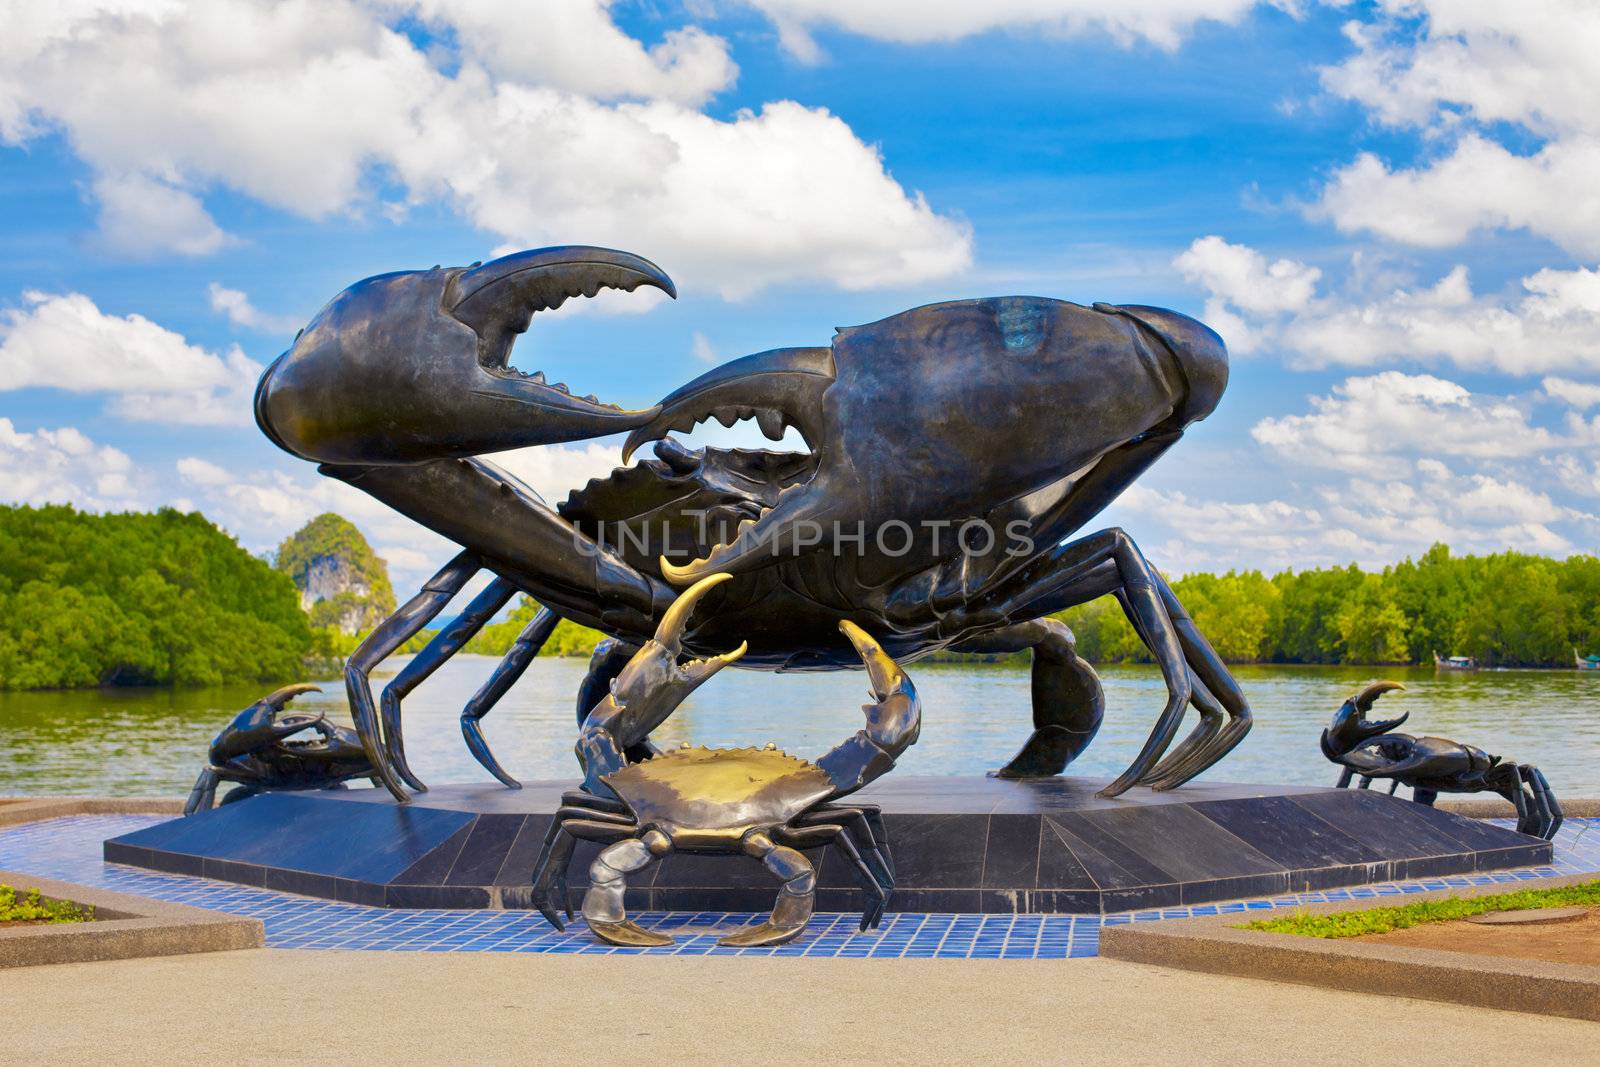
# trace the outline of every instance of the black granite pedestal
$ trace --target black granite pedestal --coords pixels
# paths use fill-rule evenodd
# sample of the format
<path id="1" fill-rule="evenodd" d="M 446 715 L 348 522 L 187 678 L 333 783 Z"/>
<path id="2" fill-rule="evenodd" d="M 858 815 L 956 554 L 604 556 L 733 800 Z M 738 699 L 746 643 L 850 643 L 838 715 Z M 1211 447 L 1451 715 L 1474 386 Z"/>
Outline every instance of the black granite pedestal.
<path id="1" fill-rule="evenodd" d="M 1094 795 L 1103 782 L 1071 778 L 1019 782 L 982 778 L 901 778 L 884 779 L 858 796 L 881 805 L 896 861 L 898 885 L 891 910 L 946 912 L 1113 912 L 1549 863 L 1552 845 L 1513 831 L 1371 791 L 1197 783 L 1166 794 L 1137 788 L 1112 801 Z M 114 838 L 103 846 L 108 861 L 363 904 L 393 907 L 526 908 L 532 867 L 560 794 L 572 783 L 540 782 L 512 791 L 496 785 L 440 786 L 402 806 L 380 789 L 266 794 Z M 636 878 L 629 892 L 631 910 L 761 911 L 771 907 L 776 886 L 754 859 L 673 855 Z M 861 895 L 842 856 L 812 852 L 819 873 L 819 909 L 853 910 Z M 574 857 L 570 887 L 575 904 L 595 847 L 583 844 Z"/>

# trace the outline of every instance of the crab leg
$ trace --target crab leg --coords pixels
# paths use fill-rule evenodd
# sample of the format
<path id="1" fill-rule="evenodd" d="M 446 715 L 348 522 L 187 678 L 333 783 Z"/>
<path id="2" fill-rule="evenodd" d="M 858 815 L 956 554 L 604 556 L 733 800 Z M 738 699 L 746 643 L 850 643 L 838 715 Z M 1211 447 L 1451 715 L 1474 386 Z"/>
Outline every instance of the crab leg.
<path id="1" fill-rule="evenodd" d="M 1152 574 L 1192 671 L 1206 693 L 1228 716 L 1228 722 L 1215 733 L 1202 739 L 1187 761 L 1180 765 L 1176 759 L 1157 767 L 1150 785 L 1159 790 L 1175 788 L 1217 763 L 1236 747 L 1250 731 L 1253 722 L 1248 703 L 1236 680 L 1189 615 L 1164 577 L 1152 569 Z"/>
<path id="2" fill-rule="evenodd" d="M 220 781 L 219 777 L 213 769 L 207 767 L 200 772 L 182 811 L 185 816 L 213 808 L 215 801 L 215 794 Z"/>
<path id="3" fill-rule="evenodd" d="M 591 885 L 584 898 L 582 913 L 592 932 L 603 941 L 619 946 L 656 947 L 672 944 L 672 937 L 645 930 L 627 918 L 624 903 L 627 875 L 644 869 L 672 850 L 670 840 L 658 830 L 647 830 L 641 837 L 631 837 L 611 845 L 602 851 L 590 868 Z"/>
<path id="4" fill-rule="evenodd" d="M 781 844 L 800 849 L 830 845 L 843 852 L 856 871 L 859 881 L 873 898 L 863 906 L 860 929 L 864 931 L 878 926 L 894 886 L 893 878 L 887 872 L 881 856 L 873 845 L 862 848 L 847 830 L 845 822 L 811 821 L 781 830 Z M 852 809 L 820 809 L 806 814 L 818 818 L 836 814 L 850 815 Z"/>
<path id="5" fill-rule="evenodd" d="M 815 873 L 810 861 L 800 851 L 774 843 L 766 834 L 755 832 L 744 837 L 743 848 L 746 853 L 759 859 L 767 869 L 783 883 L 776 903 L 767 921 L 749 929 L 720 939 L 718 944 L 729 947 L 750 947 L 782 944 L 793 939 L 802 932 L 814 909 Z"/>
<path id="6" fill-rule="evenodd" d="M 570 790 L 562 795 L 562 804 L 557 816 L 552 818 L 533 869 L 531 897 L 534 904 L 557 931 L 565 928 L 556 914 L 557 906 L 563 907 L 570 921 L 572 913 L 567 893 L 568 876 L 576 836 L 563 832 L 565 820 L 559 813 L 582 809 L 581 818 L 586 820 L 591 813 L 607 816 L 627 814 L 627 809 L 620 801 Z M 559 901 L 550 897 L 553 890 L 559 890 Z"/>
<path id="7" fill-rule="evenodd" d="M 503 769 L 492 753 L 483 735 L 481 722 L 488 712 L 521 678 L 557 625 L 560 617 L 546 607 L 541 609 L 514 641 L 512 646 L 490 677 L 464 707 L 460 719 L 463 736 L 469 750 L 481 765 L 509 788 L 520 789 L 522 785 Z"/>
<path id="8" fill-rule="evenodd" d="M 1097 734 L 1103 720 L 1104 694 L 1094 669 L 1077 654 L 1075 639 L 1069 628 L 1058 620 L 1046 618 L 1016 624 L 957 644 L 955 652 L 1006 653 L 1032 649 L 1032 705 L 1035 730 L 1022 750 L 996 774 L 1000 777 L 1037 777 L 1056 773 L 1080 755 Z"/>
<path id="9" fill-rule="evenodd" d="M 1110 594 L 1127 598 L 1123 607 L 1168 680 L 1169 701 L 1145 748 L 1128 772 L 1105 789 L 1105 795 L 1116 795 L 1138 780 L 1162 789 L 1173 788 L 1216 763 L 1247 734 L 1251 723 L 1248 705 L 1232 676 L 1181 607 L 1172 591 L 1120 530 L 1112 529 L 1058 547 L 1035 559 L 998 586 L 993 586 L 966 612 L 951 612 L 947 625 L 958 630 L 983 624 L 988 612 L 998 611 L 1016 618 L 1033 619 Z M 1186 702 L 1194 702 L 1197 679 L 1231 720 L 1213 735 L 1205 720 L 1212 711 L 1197 702 L 1202 718 L 1193 749 L 1183 750 L 1183 765 L 1154 763 L 1176 732 L 1183 706 L 1175 699 L 1181 691 Z M 1155 596 L 1130 596 L 1127 574 L 1143 579 Z M 1040 768 L 1042 774 L 1060 773 L 1066 763 Z M 1180 664 L 1169 655 L 1173 639 L 1182 653 Z M 1172 685 L 1181 668 L 1182 688 Z"/>
<path id="10" fill-rule="evenodd" d="M 1019 571 L 1016 577 L 1024 586 L 1023 595 L 1007 598 L 1020 614 L 1039 616 L 1082 601 L 1059 595 L 1078 579 L 1092 575 L 1105 564 L 1113 564 L 1116 586 L 1128 599 L 1141 634 L 1145 636 L 1168 689 L 1168 700 L 1144 746 L 1125 772 L 1101 790 L 1101 796 L 1118 796 L 1147 775 L 1173 741 L 1191 696 L 1190 674 L 1179 638 L 1160 595 L 1158 578 L 1133 541 L 1121 529 L 1111 528 L 1054 548 Z M 1101 588 L 1094 597 L 1113 590 Z"/>
<path id="11" fill-rule="evenodd" d="M 409 797 L 389 761 L 386 748 L 379 730 L 378 719 L 369 684 L 369 672 L 380 662 L 426 625 L 481 568 L 478 556 L 464 550 L 424 585 L 422 590 L 370 633 L 349 658 L 345 671 L 346 690 L 355 727 L 368 757 L 382 782 L 399 801 L 406 802 Z"/>
<path id="12" fill-rule="evenodd" d="M 882 826 L 881 815 L 876 808 L 858 807 L 839 807 L 829 806 L 810 811 L 797 818 L 793 825 L 799 830 L 835 821 L 849 830 L 867 862 L 875 867 L 875 878 L 891 890 L 895 883 L 887 836 Z M 877 826 L 876 833 L 872 828 L 875 822 Z"/>
<path id="13" fill-rule="evenodd" d="M 382 724 L 386 748 L 395 772 L 406 783 L 421 793 L 428 789 L 410 769 L 405 758 L 401 719 L 401 701 L 448 659 L 458 652 L 516 592 L 516 586 L 498 576 L 447 626 L 438 633 L 421 652 L 417 654 L 383 690 L 380 700 Z"/>

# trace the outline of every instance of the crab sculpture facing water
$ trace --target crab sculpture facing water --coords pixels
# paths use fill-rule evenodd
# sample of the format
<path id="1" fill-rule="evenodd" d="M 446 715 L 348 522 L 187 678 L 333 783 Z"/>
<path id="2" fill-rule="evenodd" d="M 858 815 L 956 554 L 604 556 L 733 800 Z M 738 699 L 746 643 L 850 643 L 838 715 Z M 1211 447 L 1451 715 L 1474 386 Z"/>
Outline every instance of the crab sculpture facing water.
<path id="1" fill-rule="evenodd" d="M 425 786 L 405 760 L 401 701 L 520 591 L 544 606 L 460 717 L 467 744 L 482 766 L 513 788 L 482 735 L 482 717 L 521 675 L 562 616 L 607 633 L 577 698 L 582 723 L 673 604 L 675 589 L 713 573 L 730 574 L 679 638 L 688 655 L 706 656 L 746 639 L 742 669 L 829 670 L 855 667 L 856 653 L 839 623 L 852 622 L 903 663 L 940 651 L 1033 652 L 1032 734 L 997 774 L 1019 778 L 1059 774 L 1097 735 L 1105 706 L 1099 680 L 1053 612 L 1113 594 L 1161 669 L 1167 695 L 1144 746 L 1104 792 L 1175 787 L 1219 762 L 1250 730 L 1250 710 L 1237 684 L 1161 576 L 1122 529 L 1078 532 L 1218 404 L 1227 380 L 1228 356 L 1218 336 L 1196 320 L 1162 309 L 1007 296 L 936 303 L 835 333 L 831 346 L 773 349 L 716 367 L 649 408 L 626 411 L 508 366 L 513 342 L 536 314 L 603 289 L 675 288 L 656 265 L 624 252 L 579 246 L 526 251 L 484 264 L 377 275 L 336 295 L 264 374 L 254 399 L 258 424 L 271 440 L 462 546 L 463 550 L 350 656 L 345 677 L 354 723 L 381 780 L 399 801 Z M 484 453 L 628 432 L 623 458 L 652 441 L 658 458 L 620 469 L 553 508 Z M 809 451 L 686 449 L 664 437 L 707 420 L 753 419 L 770 439 L 796 428 Z M 496 577 L 374 700 L 369 672 L 422 628 L 482 569 Z M 1190 706 L 1199 720 L 1187 739 L 1173 745 Z M 624 749 L 631 761 L 651 754 L 644 737 Z"/>
<path id="2" fill-rule="evenodd" d="M 680 596 L 651 638 L 630 658 L 611 690 L 587 715 L 576 749 L 586 777 L 580 790 L 564 794 L 535 866 L 533 902 L 555 927 L 564 928 L 556 912 L 566 908 L 567 869 L 577 838 L 607 844 L 592 865 L 581 911 L 593 934 L 615 945 L 658 946 L 672 943 L 672 937 L 645 929 L 625 917 L 626 877 L 675 852 L 753 856 L 782 883 L 778 901 L 767 921 L 723 938 L 720 944 L 745 947 L 780 944 L 798 936 L 813 912 L 816 873 L 801 849 L 830 845 L 849 859 L 867 895 L 860 928 L 877 926 L 894 885 L 892 862 L 879 810 L 870 804 L 841 804 L 837 801 L 887 773 L 920 735 L 921 703 L 909 678 L 869 635 L 845 619 L 838 626 L 866 666 L 875 703 L 864 707 L 867 726 L 814 762 L 788 755 L 770 743 L 764 748 L 714 749 L 687 745 L 629 764 L 624 753 L 665 720 L 690 692 L 747 652 L 745 643 L 725 654 L 679 664 L 682 632 L 697 603 L 729 574 L 704 577 Z"/>
<path id="3" fill-rule="evenodd" d="M 1405 688 L 1393 681 L 1378 681 L 1345 701 L 1320 738 L 1323 755 L 1344 768 L 1335 786 L 1345 788 L 1359 775 L 1359 788 L 1367 789 L 1375 778 L 1389 778 L 1391 796 L 1400 784 L 1411 786 L 1416 802 L 1432 806 L 1439 793 L 1493 792 L 1513 803 L 1519 832 L 1551 841 L 1563 821 L 1563 812 L 1544 774 L 1536 766 L 1503 759 L 1478 748 L 1447 739 L 1394 732 L 1409 718 L 1409 712 L 1391 720 L 1367 720 L 1366 714 L 1384 693 Z"/>

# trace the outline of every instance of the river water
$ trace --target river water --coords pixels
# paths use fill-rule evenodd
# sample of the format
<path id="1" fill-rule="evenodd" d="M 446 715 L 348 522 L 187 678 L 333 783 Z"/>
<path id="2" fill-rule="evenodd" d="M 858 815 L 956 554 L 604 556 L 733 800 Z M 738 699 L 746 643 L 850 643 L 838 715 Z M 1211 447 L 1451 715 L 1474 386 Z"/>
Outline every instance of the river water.
<path id="1" fill-rule="evenodd" d="M 1432 669 L 1241 666 L 1235 671 L 1252 704 L 1257 725 L 1242 745 L 1206 776 L 1216 781 L 1331 785 L 1337 772 L 1318 752 L 1318 733 L 1344 698 L 1378 676 L 1402 681 L 1410 691 L 1386 695 L 1377 710 L 1389 717 L 1410 710 L 1409 731 L 1453 738 L 1543 768 L 1559 796 L 1600 798 L 1600 675 L 1566 671 L 1435 673 Z M 216 731 L 268 687 L 0 693 L 0 794 L 180 795 L 188 790 Z M 860 728 L 866 677 L 859 672 L 783 675 L 728 669 L 698 691 L 655 736 L 662 744 L 744 745 L 775 741 L 792 753 L 814 757 Z M 900 774 L 973 776 L 1001 765 L 1029 733 L 1029 674 L 1025 665 L 919 664 L 910 669 L 925 703 L 922 740 L 900 761 Z M 485 722 L 486 736 L 507 770 L 521 778 L 575 778 L 573 700 L 587 663 L 577 659 L 540 658 Z M 465 750 L 458 727 L 459 709 L 493 668 L 492 658 L 462 655 L 447 664 L 405 702 L 406 745 L 412 768 L 427 782 L 492 781 Z M 1104 668 L 1108 709 L 1105 727 L 1071 773 L 1105 778 L 1120 772 L 1139 749 L 1163 703 L 1164 686 L 1153 667 Z M 326 679 L 324 693 L 301 697 L 295 707 L 321 707 L 346 722 L 341 682 Z M 396 657 L 378 676 L 379 683 L 406 661 Z"/>

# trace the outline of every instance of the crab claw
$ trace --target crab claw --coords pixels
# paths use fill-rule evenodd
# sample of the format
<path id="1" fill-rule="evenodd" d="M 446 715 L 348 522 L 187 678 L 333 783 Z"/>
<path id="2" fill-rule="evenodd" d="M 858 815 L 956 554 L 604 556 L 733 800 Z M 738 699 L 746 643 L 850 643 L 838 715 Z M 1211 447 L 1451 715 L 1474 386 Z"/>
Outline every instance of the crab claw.
<path id="1" fill-rule="evenodd" d="M 842 795 L 860 788 L 890 770 L 898 759 L 920 736 L 921 712 L 920 699 L 909 677 L 869 634 L 848 620 L 840 620 L 839 629 L 857 650 L 867 671 L 876 703 L 862 706 L 867 722 L 865 728 L 817 760 L 817 764 L 831 779 Z"/>
<path id="2" fill-rule="evenodd" d="M 321 720 L 323 716 L 308 716 L 296 715 L 279 721 L 276 717 L 292 699 L 307 692 L 321 692 L 320 687 L 305 682 L 280 688 L 241 711 L 213 740 L 210 751 L 213 762 L 222 762 L 297 733 Z"/>
<path id="3" fill-rule="evenodd" d="M 1324 731 L 1322 740 L 1324 751 L 1332 758 L 1348 753 L 1367 740 L 1396 729 L 1408 719 L 1409 711 L 1394 719 L 1368 721 L 1364 716 L 1384 693 L 1406 688 L 1401 684 L 1391 681 L 1379 681 L 1367 686 L 1363 690 L 1346 700 L 1333 717 L 1328 728 Z"/>
<path id="4" fill-rule="evenodd" d="M 652 421 L 659 408 L 630 411 L 571 393 L 564 385 L 547 383 L 544 373 L 525 374 L 508 365 L 513 344 L 537 313 L 560 307 L 568 299 L 593 296 L 601 289 L 633 290 L 648 285 L 675 297 L 674 284 L 658 266 L 636 255 L 603 248 L 572 246 L 523 251 L 484 264 L 379 275 L 351 285 L 323 308 L 263 375 L 255 395 L 256 422 L 272 441 L 293 454 L 324 463 L 385 465 L 464 457 L 512 448 L 590 438 L 632 429 Z"/>
<path id="5" fill-rule="evenodd" d="M 683 635 L 697 606 L 711 589 L 732 577 L 726 574 L 714 574 L 685 590 L 666 611 L 653 637 L 642 645 L 612 682 L 609 694 L 588 713 L 580 734 L 579 750 L 588 778 L 608 771 L 606 765 L 614 761 L 610 751 L 623 752 L 642 742 L 698 687 L 720 670 L 742 657 L 749 646 L 746 642 L 727 653 L 680 663 Z"/>

